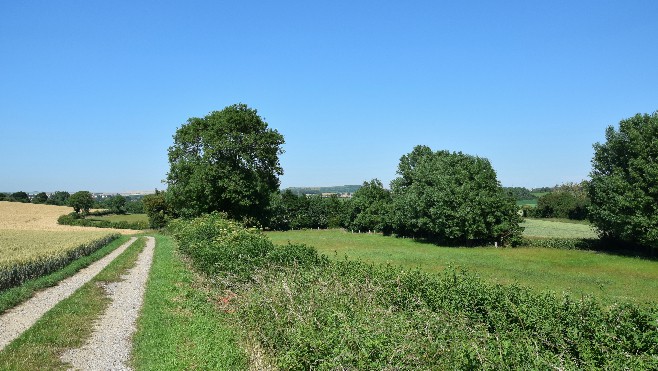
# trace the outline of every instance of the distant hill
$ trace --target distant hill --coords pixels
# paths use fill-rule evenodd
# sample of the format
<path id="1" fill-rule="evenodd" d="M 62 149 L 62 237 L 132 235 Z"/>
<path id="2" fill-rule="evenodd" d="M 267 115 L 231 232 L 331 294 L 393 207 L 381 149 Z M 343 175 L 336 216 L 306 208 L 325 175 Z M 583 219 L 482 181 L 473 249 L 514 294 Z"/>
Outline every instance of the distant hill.
<path id="1" fill-rule="evenodd" d="M 334 193 L 353 193 L 361 187 L 361 185 L 345 185 L 341 186 L 321 187 L 290 187 L 283 190 L 289 190 L 293 193 L 297 195 L 304 194 L 311 194 Z"/>

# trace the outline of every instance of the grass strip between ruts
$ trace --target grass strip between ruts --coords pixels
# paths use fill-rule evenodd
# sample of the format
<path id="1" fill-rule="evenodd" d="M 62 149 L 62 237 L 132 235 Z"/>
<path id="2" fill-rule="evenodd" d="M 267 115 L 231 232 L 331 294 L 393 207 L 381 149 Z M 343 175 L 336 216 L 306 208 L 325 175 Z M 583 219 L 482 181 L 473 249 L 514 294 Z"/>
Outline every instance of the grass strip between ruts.
<path id="1" fill-rule="evenodd" d="M 146 238 L 140 238 L 113 261 L 95 277 L 84 285 L 68 298 L 63 300 L 41 318 L 29 329 L 0 352 L 0 370 L 34 370 L 38 369 L 61 370 L 69 369 L 69 365 L 63 363 L 60 359 L 61 354 L 68 349 L 80 347 L 93 331 L 94 320 L 99 317 L 111 302 L 103 288 L 98 283 L 120 281 L 123 274 L 135 265 L 138 254 L 144 249 Z"/>
<path id="2" fill-rule="evenodd" d="M 110 253 L 127 241 L 131 237 L 123 235 L 91 254 L 80 258 L 72 262 L 62 269 L 47 275 L 27 281 L 19 286 L 8 289 L 0 292 L 0 314 L 32 297 L 36 291 L 49 287 L 54 286 L 64 279 L 72 276 L 82 269 L 86 267 Z"/>
<path id="3" fill-rule="evenodd" d="M 175 250 L 175 243 L 167 236 L 155 235 L 157 246 L 145 296 L 143 309 L 137 324 L 137 331 L 133 338 L 133 355 L 132 366 L 137 370 L 217 369 L 226 370 L 247 369 L 247 357 L 239 342 L 240 336 L 230 327 L 230 321 L 235 321 L 233 314 L 221 312 L 209 299 L 205 291 L 199 288 L 196 278 Z"/>

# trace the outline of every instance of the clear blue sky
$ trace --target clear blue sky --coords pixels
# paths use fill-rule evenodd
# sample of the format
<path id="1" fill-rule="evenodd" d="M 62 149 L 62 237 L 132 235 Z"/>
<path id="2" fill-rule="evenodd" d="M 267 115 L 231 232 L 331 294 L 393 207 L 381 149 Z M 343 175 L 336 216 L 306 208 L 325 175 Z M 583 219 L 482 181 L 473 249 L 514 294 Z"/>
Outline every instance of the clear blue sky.
<path id="1" fill-rule="evenodd" d="M 535 187 L 585 179 L 589 173 L 593 142 L 603 141 L 605 128 L 637 113 L 649 113 L 658 109 L 658 1 L 272 1 L 25 1 L 0 1 L 0 157 L 2 161 L 0 191 L 70 190 L 118 191 L 161 189 L 168 170 L 167 153 L 175 130 L 187 120 L 241 101 L 256 109 L 265 120 L 285 136 L 282 187 L 358 184 L 376 177 L 387 185 L 394 177 L 399 158 L 420 144 L 486 157 L 491 161 L 503 185 Z"/>

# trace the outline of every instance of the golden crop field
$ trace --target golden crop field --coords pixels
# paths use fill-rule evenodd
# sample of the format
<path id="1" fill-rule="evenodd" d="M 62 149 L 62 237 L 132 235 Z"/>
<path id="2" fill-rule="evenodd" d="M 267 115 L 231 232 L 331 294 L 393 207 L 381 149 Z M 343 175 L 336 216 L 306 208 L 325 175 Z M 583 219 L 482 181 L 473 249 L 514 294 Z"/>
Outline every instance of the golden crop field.
<path id="1" fill-rule="evenodd" d="M 54 255 L 70 250 L 94 240 L 102 238 L 110 233 L 106 230 L 81 231 L 25 230 L 0 230 L 0 266 L 18 262 L 23 262 Z"/>
<path id="2" fill-rule="evenodd" d="M 59 225 L 57 221 L 59 216 L 72 212 L 72 208 L 60 206 L 28 204 L 0 201 L 0 290 L 15 286 L 25 281 L 60 269 L 78 257 L 89 254 L 108 242 L 109 235 L 117 233 L 132 234 L 136 231 Z"/>
<path id="3" fill-rule="evenodd" d="M 70 213 L 74 210 L 70 207 L 64 206 L 42 205 L 23 203 L 0 201 L 0 235 L 5 230 L 38 231 L 85 231 L 83 232 L 97 231 L 104 232 L 103 234 L 115 233 L 130 234 L 135 234 L 134 230 L 104 229 L 89 227 L 57 225 L 57 218 L 62 215 Z"/>

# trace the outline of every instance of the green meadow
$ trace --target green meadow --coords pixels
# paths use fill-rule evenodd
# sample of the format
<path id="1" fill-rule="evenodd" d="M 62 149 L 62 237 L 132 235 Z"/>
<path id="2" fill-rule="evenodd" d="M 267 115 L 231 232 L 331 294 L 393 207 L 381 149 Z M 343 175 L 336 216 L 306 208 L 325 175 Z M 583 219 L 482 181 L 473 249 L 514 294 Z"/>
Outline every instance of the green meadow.
<path id="1" fill-rule="evenodd" d="M 658 262 L 639 258 L 620 256 L 591 251 L 568 250 L 527 247 L 521 248 L 498 248 L 490 247 L 468 248 L 443 247 L 407 239 L 383 236 L 379 234 L 361 234 L 335 230 L 298 230 L 282 232 L 268 232 L 267 236 L 276 244 L 307 244 L 333 259 L 353 259 L 371 263 L 397 265 L 412 269 L 417 268 L 431 272 L 439 272 L 450 266 L 463 268 L 489 281 L 504 284 L 516 283 L 541 291 L 552 291 L 558 293 L 569 293 L 577 297 L 591 295 L 605 302 L 628 301 L 637 303 L 658 302 Z M 588 225 L 550 221 L 528 220 L 524 223 L 530 235 L 553 234 L 568 235 L 572 238 L 586 238 L 591 237 Z"/>

